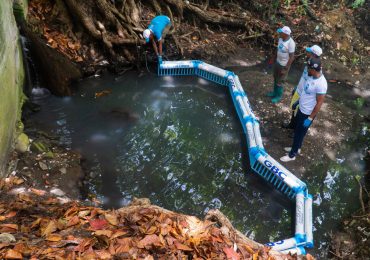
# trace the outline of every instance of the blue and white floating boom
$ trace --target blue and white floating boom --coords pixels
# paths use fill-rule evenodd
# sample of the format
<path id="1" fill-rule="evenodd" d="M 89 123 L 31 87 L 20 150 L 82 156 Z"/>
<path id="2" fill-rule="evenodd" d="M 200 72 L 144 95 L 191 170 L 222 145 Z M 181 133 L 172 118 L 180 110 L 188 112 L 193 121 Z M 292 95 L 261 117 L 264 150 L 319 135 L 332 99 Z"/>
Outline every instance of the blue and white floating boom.
<path id="1" fill-rule="evenodd" d="M 237 75 L 230 71 L 225 70 L 203 62 L 198 60 L 193 60 L 189 61 L 160 61 L 158 67 L 158 75 L 163 76 L 168 76 L 195 75 L 224 86 L 228 87 L 235 107 L 247 140 L 251 168 L 269 183 L 291 199 L 295 199 L 296 203 L 295 226 L 295 236 L 291 238 L 275 242 L 270 242 L 265 245 L 272 247 L 273 250 L 280 251 L 284 253 L 292 253 L 302 255 L 306 254 L 304 247 L 309 248 L 313 248 L 312 201 L 312 195 L 308 194 L 308 190 L 306 184 L 299 179 L 292 173 L 274 159 L 265 151 L 262 140 L 259 121 L 254 114 L 243 88 Z"/>

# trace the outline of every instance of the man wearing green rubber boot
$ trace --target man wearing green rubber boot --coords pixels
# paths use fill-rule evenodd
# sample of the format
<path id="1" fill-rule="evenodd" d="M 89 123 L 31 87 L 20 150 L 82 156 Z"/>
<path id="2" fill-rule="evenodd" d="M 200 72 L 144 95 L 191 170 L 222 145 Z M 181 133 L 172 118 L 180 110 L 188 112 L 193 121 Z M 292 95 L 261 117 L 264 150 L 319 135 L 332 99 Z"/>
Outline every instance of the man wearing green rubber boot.
<path id="1" fill-rule="evenodd" d="M 294 41 L 290 36 L 292 30 L 287 26 L 278 29 L 279 37 L 277 52 L 276 59 L 274 66 L 273 76 L 274 78 L 274 90 L 266 95 L 271 97 L 274 104 L 280 102 L 283 95 L 283 85 L 286 79 L 291 65 L 294 59 L 295 45 L 296 45 Z"/>

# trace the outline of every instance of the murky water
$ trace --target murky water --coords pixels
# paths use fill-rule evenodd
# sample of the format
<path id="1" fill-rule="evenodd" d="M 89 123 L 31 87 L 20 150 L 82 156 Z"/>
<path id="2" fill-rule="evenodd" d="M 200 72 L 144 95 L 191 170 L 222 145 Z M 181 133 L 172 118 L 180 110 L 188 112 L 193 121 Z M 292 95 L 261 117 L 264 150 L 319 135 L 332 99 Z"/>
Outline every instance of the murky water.
<path id="1" fill-rule="evenodd" d="M 293 224 L 294 205 L 278 192 L 274 190 L 248 168 L 249 162 L 241 127 L 226 89 L 198 78 L 189 77 L 183 78 L 166 77 L 160 78 L 154 75 L 145 75 L 139 78 L 135 73 L 128 73 L 119 79 L 109 76 L 97 79 L 88 79 L 78 84 L 79 90 L 75 96 L 63 98 L 51 97 L 42 101 L 42 111 L 32 116 L 33 120 L 42 128 L 52 131 L 60 136 L 60 143 L 68 148 L 78 150 L 86 160 L 92 180 L 88 187 L 91 194 L 95 194 L 104 203 L 105 207 L 118 207 L 126 205 L 135 197 L 148 197 L 153 203 L 171 210 L 202 217 L 209 209 L 218 208 L 229 217 L 233 224 L 248 236 L 261 242 L 266 242 L 291 237 L 294 229 Z M 364 147 L 357 146 L 343 147 L 343 154 L 338 155 L 338 162 L 320 163 L 311 170 L 311 174 L 305 181 L 314 197 L 315 236 L 316 246 L 312 253 L 323 256 L 330 232 L 337 229 L 343 217 L 359 208 L 357 175 L 361 176 L 363 171 L 362 156 Z"/>

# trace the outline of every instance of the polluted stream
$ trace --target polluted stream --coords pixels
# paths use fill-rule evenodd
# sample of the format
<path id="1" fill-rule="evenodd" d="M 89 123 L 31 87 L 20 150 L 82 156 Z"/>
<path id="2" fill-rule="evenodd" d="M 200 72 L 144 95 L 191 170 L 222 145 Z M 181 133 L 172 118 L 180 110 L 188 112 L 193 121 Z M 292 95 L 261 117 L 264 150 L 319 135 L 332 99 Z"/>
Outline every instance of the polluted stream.
<path id="1" fill-rule="evenodd" d="M 89 78 L 78 83 L 76 93 L 70 97 L 59 97 L 51 96 L 35 100 L 41 107 L 41 111 L 30 116 L 31 120 L 42 130 L 51 132 L 58 136 L 60 145 L 78 151 L 85 160 L 88 197 L 95 197 L 100 200 L 105 208 L 117 208 L 125 206 L 135 197 L 147 197 L 153 204 L 181 213 L 203 217 L 209 209 L 219 209 L 232 221 L 233 225 L 250 238 L 262 243 L 288 238 L 294 235 L 294 220 L 295 204 L 266 183 L 250 170 L 245 137 L 227 89 L 223 87 L 196 77 L 158 77 L 152 73 L 139 76 L 137 72 L 128 72 L 121 76 L 105 75 L 100 78 Z M 355 145 L 366 133 L 342 148 L 343 153 L 338 161 L 318 164 L 311 169 L 309 177 L 304 179 L 314 197 L 314 234 L 315 248 L 308 251 L 317 256 L 325 257 L 331 233 L 339 229 L 342 220 L 360 207 L 358 196 L 358 185 L 356 178 L 361 177 L 364 173 L 362 158 L 365 147 Z"/>

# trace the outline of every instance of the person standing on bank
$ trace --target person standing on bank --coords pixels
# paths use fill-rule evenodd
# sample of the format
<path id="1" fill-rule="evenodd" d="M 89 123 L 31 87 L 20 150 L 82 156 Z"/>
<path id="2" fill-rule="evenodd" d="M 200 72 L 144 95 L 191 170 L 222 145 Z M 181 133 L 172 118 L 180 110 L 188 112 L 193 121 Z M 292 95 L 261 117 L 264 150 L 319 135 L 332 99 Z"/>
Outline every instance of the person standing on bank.
<path id="1" fill-rule="evenodd" d="M 299 85 L 303 86 L 308 77 L 308 73 L 307 66 L 305 66 L 302 74 L 298 84 L 292 91 L 292 96 L 290 104 L 290 108 L 292 109 L 292 114 L 290 122 L 286 121 L 282 123 L 282 127 L 288 129 L 294 129 L 296 124 L 296 115 L 298 111 L 299 107 L 299 96 L 298 92 L 297 87 Z M 318 45 L 314 45 L 306 48 L 306 62 L 312 57 L 319 58 L 322 54 L 322 49 Z"/>
<path id="2" fill-rule="evenodd" d="M 153 47 L 159 61 L 162 61 L 162 49 L 163 39 L 168 31 L 171 25 L 171 22 L 169 17 L 163 15 L 159 15 L 152 19 L 151 23 L 150 24 L 147 29 L 144 30 L 143 34 L 144 40 L 145 38 L 146 43 L 152 42 Z M 158 42 L 158 47 L 157 45 Z"/>
<path id="3" fill-rule="evenodd" d="M 268 93 L 267 96 L 272 98 L 272 103 L 278 103 L 281 99 L 283 95 L 283 85 L 286 79 L 291 65 L 294 59 L 294 54 L 296 45 L 294 41 L 290 36 L 292 30 L 287 26 L 278 29 L 279 37 L 277 51 L 276 60 L 274 64 L 273 76 L 274 78 L 274 84 L 273 91 Z"/>
<path id="4" fill-rule="evenodd" d="M 294 130 L 294 137 L 292 147 L 285 147 L 284 150 L 290 153 L 280 158 L 281 161 L 286 162 L 290 161 L 295 160 L 296 156 L 300 151 L 304 138 L 308 130 L 320 109 L 324 101 L 327 90 L 327 82 L 324 76 L 321 71 L 321 63 L 320 58 L 312 57 L 307 61 L 308 76 L 307 80 L 301 84 L 304 85 L 298 85 L 299 102 L 300 106 L 296 116 L 296 126 Z"/>

